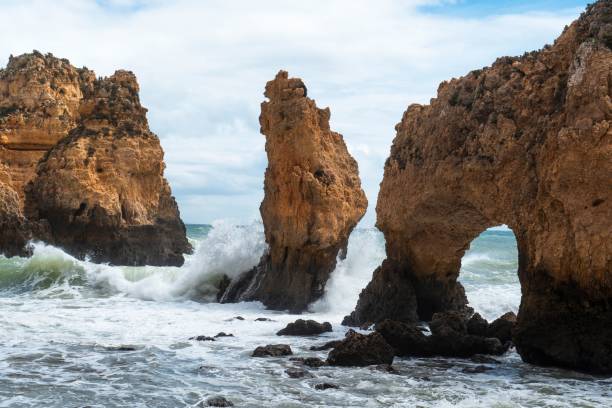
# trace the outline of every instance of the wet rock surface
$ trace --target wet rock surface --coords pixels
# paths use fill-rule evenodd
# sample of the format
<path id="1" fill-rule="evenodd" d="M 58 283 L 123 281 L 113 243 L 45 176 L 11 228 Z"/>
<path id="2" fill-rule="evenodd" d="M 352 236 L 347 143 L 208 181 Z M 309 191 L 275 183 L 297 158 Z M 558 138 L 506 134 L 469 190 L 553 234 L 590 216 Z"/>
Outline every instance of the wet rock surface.
<path id="1" fill-rule="evenodd" d="M 446 311 L 466 312 L 467 300 L 458 278 L 462 258 L 471 241 L 486 228 L 506 223 L 513 231 L 517 240 L 522 300 L 512 338 L 524 361 L 542 365 L 554 365 L 594 372 L 612 372 L 612 280 L 610 255 L 612 251 L 612 190 L 609 186 L 612 169 L 612 114 L 610 78 L 612 55 L 609 26 L 612 19 L 612 6 L 609 0 L 601 0 L 588 7 L 579 19 L 566 28 L 554 44 L 519 57 L 501 57 L 491 66 L 441 84 L 436 98 L 428 105 L 410 105 L 401 118 L 386 167 L 377 204 L 377 226 L 385 235 L 387 258 L 360 296 L 356 309 L 346 320 L 351 326 L 388 319 L 405 321 L 430 320 L 435 313 Z M 506 340 L 509 324 L 503 323 L 504 329 L 495 334 Z"/>
<path id="2" fill-rule="evenodd" d="M 299 368 L 290 368 L 284 371 L 291 378 L 295 378 L 295 379 L 299 378 L 310 377 L 311 375 L 306 370 Z"/>
<path id="3" fill-rule="evenodd" d="M 274 80 L 267 83 L 265 95 L 269 100 L 262 103 L 260 119 L 261 131 L 266 137 L 266 150 L 269 162 L 266 170 L 264 186 L 265 196 L 260 208 L 269 250 L 262 258 L 260 264 L 230 284 L 221 298 L 222 303 L 244 300 L 259 300 L 272 309 L 300 312 L 305 310 L 308 304 L 321 297 L 330 274 L 335 268 L 337 257 L 345 255 L 349 235 L 366 210 L 367 200 L 360 184 L 357 164 L 348 151 L 341 135 L 329 128 L 330 109 L 319 109 L 313 100 L 307 97 L 306 87 L 300 78 L 289 78 L 286 71 L 280 71 Z"/>
<path id="4" fill-rule="evenodd" d="M 486 354 L 500 355 L 506 352 L 510 346 L 509 342 L 502 344 L 500 340 L 494 337 L 483 335 L 468 334 L 468 321 L 465 315 L 457 312 L 436 313 L 430 325 L 431 335 L 426 335 L 414 324 L 389 320 L 385 320 L 377 324 L 375 328 L 394 349 L 396 354 L 400 356 L 415 356 L 424 357 L 439 356 L 464 358 L 477 355 Z"/>
<path id="5" fill-rule="evenodd" d="M 334 366 L 363 366 L 385 364 L 392 364 L 394 356 L 394 350 L 385 340 L 380 334 L 376 332 L 366 335 L 358 333 L 350 329 L 343 341 L 328 353 L 327 364 Z"/>
<path id="6" fill-rule="evenodd" d="M 220 396 L 214 396 L 216 397 L 211 397 L 206 400 L 205 404 L 202 404 L 202 406 L 215 407 L 231 407 L 235 405 L 230 401 L 224 397 Z"/>
<path id="7" fill-rule="evenodd" d="M 315 389 L 318 390 L 337 389 L 341 388 L 338 385 L 330 383 L 320 383 L 315 385 Z"/>
<path id="8" fill-rule="evenodd" d="M 252 357 L 278 357 L 283 356 L 292 355 L 293 353 L 289 345 L 283 344 L 276 344 L 272 345 L 260 346 L 255 349 L 252 354 Z"/>
<path id="9" fill-rule="evenodd" d="M 307 320 L 299 319 L 294 322 L 290 323 L 283 329 L 277 332 L 277 335 L 282 336 L 305 336 L 318 335 L 323 333 L 332 331 L 332 325 L 328 322 L 320 323 L 316 321 L 312 320 Z"/>
<path id="10" fill-rule="evenodd" d="M 312 351 L 322 351 L 330 349 L 335 347 L 340 344 L 343 340 L 333 340 L 328 342 L 327 342 L 319 346 L 311 346 L 310 349 Z"/>

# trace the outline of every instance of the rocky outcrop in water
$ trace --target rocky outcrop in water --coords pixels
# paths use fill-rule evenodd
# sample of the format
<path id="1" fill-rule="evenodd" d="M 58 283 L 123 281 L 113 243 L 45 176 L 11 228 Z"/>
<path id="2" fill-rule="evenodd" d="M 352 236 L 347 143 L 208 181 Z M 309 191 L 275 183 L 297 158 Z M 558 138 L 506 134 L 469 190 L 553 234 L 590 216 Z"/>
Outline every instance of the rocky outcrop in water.
<path id="1" fill-rule="evenodd" d="M 394 357 L 394 350 L 377 331 L 367 335 L 361 334 L 349 329 L 345 338 L 336 346 L 330 352 L 327 359 L 327 364 L 334 366 L 363 366 L 385 364 L 392 364 Z"/>
<path id="2" fill-rule="evenodd" d="M 361 294 L 356 310 L 345 322 L 355 324 L 387 318 L 399 320 L 430 319 L 435 312 L 451 310 L 465 311 L 467 301 L 462 287 L 457 281 L 462 256 L 474 238 L 488 227 L 506 223 L 515 233 L 519 252 L 519 275 L 523 295 L 513 339 L 523 359 L 536 364 L 556 365 L 597 372 L 612 372 L 612 25 L 612 1 L 597 1 L 550 46 L 517 58 L 501 57 L 492 66 L 441 84 L 430 105 L 411 105 L 404 114 L 387 161 L 377 205 L 377 225 L 385 235 L 387 259 Z"/>
<path id="3" fill-rule="evenodd" d="M 260 119 L 261 131 L 266 137 L 266 150 L 269 162 L 264 181 L 265 196 L 260 208 L 269 250 L 262 258 L 259 265 L 236 282 L 231 283 L 221 301 L 260 300 L 269 308 L 282 310 L 303 311 L 309 303 L 321 297 L 330 274 L 335 267 L 337 257 L 345 253 L 349 234 L 366 211 L 367 201 L 360 185 L 357 163 L 348 152 L 342 136 L 329 128 L 330 110 L 317 108 L 315 101 L 307 97 L 306 87 L 301 79 L 288 77 L 287 72 L 280 71 L 274 80 L 266 84 L 265 96 L 270 100 L 262 103 Z"/>
<path id="4" fill-rule="evenodd" d="M 320 323 L 316 321 L 312 320 L 307 320 L 299 319 L 294 322 L 289 323 L 286 327 L 277 332 L 277 335 L 301 336 L 305 336 L 318 335 L 323 333 L 332 331 L 332 325 L 328 322 Z"/>
<path id="5" fill-rule="evenodd" d="M 11 186 L 18 196 L 18 209 L 30 224 L 45 226 L 47 234 L 43 236 L 36 232 L 25 234 L 49 242 L 80 258 L 87 257 L 96 262 L 133 265 L 182 265 L 184 252 L 191 250 L 176 204 L 164 176 L 163 152 L 158 139 L 148 128 L 145 109 L 141 106 L 138 95 L 139 88 L 133 73 L 118 70 L 112 77 L 97 79 L 91 70 L 73 68 L 67 60 L 35 52 L 10 59 L 6 69 L 0 71 L 0 161 L 8 170 Z M 4 244 L 0 250 L 11 252 Z"/>
<path id="6" fill-rule="evenodd" d="M 509 340 L 504 343 L 498 338 L 491 336 L 486 333 L 478 334 L 469 333 L 468 322 L 464 314 L 456 312 L 435 313 L 430 325 L 431 335 L 427 336 L 419 328 L 412 324 L 386 319 L 376 325 L 375 329 L 395 350 L 396 355 L 426 357 L 437 356 L 466 358 L 477 355 L 487 354 L 500 355 L 506 352 L 510 346 Z"/>

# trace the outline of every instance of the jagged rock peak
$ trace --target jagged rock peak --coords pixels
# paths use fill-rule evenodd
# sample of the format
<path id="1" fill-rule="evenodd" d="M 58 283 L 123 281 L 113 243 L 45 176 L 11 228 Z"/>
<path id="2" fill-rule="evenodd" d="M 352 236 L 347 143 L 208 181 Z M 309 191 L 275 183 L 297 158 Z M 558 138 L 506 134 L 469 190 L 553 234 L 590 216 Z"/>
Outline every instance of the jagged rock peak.
<path id="1" fill-rule="evenodd" d="M 319 298 L 323 293 L 325 285 L 335 266 L 338 254 L 344 254 L 350 233 L 366 211 L 367 201 L 359 179 L 357 163 L 348 152 L 342 136 L 329 128 L 330 109 L 318 109 L 314 100 L 307 97 L 306 87 L 301 79 L 289 77 L 287 71 L 280 71 L 273 80 L 266 83 L 265 96 L 270 100 L 262 102 L 260 119 L 261 131 L 266 137 L 266 150 L 269 162 L 264 181 L 264 199 L 260 208 L 269 249 L 258 266 L 229 287 L 221 301 L 259 299 L 270 308 L 303 311 L 309 303 Z"/>

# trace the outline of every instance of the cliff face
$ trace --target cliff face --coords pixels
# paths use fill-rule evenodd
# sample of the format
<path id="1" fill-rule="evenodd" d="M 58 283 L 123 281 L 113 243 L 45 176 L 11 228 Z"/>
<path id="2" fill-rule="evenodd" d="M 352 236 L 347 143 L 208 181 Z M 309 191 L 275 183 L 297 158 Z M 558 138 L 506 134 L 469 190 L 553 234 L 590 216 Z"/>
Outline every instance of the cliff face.
<path id="1" fill-rule="evenodd" d="M 362 294 L 355 312 L 345 320 L 350 324 L 391 319 L 430 319 L 433 312 L 448 310 L 467 310 L 463 289 L 457 281 L 461 259 L 472 240 L 488 227 L 506 223 L 515 233 L 519 251 L 519 274 L 523 294 L 514 341 L 524 360 L 603 372 L 612 372 L 612 168 L 612 1 L 597 1 L 550 46 L 519 58 L 500 58 L 490 67 L 440 85 L 437 96 L 428 106 L 411 105 L 403 116 L 387 162 L 377 206 L 377 224 L 386 237 L 387 259 Z M 389 281 L 400 281 L 406 288 L 403 297 Z M 412 312 L 405 307 L 412 302 Z"/>
<path id="2" fill-rule="evenodd" d="M 136 79 L 131 72 L 119 71 L 109 78 L 96 79 L 94 73 L 86 69 L 77 70 L 65 60 L 59 60 L 52 56 L 33 53 L 10 59 L 7 69 L 0 72 L 0 93 L 3 97 L 0 107 L 4 107 L 4 116 L 0 117 L 0 138 L 4 146 L 0 150 L 0 161 L 4 163 L 10 177 L 8 184 L 17 195 L 19 214 L 23 210 L 28 224 L 46 227 L 47 234 L 31 233 L 35 237 L 44 239 L 81 258 L 88 257 L 94 261 L 133 265 L 179 265 L 183 263 L 183 253 L 191 250 L 169 185 L 163 177 L 163 153 L 158 138 L 147 128 L 146 111 L 140 104 Z"/>
<path id="3" fill-rule="evenodd" d="M 261 131 L 266 137 L 266 148 L 269 164 L 266 170 L 264 186 L 265 196 L 260 208 L 269 250 L 263 257 L 260 264 L 243 279 L 239 290 L 234 284 L 222 301 L 249 299 L 260 300 L 270 308 L 301 311 L 322 295 L 329 276 L 335 267 L 338 254 L 344 254 L 350 233 L 367 209 L 367 200 L 360 186 L 357 163 L 348 152 L 342 136 L 329 128 L 330 110 L 317 108 L 314 100 L 307 97 L 306 87 L 299 78 L 288 78 L 287 72 L 280 71 L 274 80 L 267 83 L 264 95 L 270 100 L 262 103 L 260 119 Z"/>
<path id="4" fill-rule="evenodd" d="M 12 182 L 8 169 L 0 162 L 0 248 L 4 249 L 4 254 L 8 256 L 21 255 L 27 252 L 26 245 L 30 237 L 26 222 L 20 209 L 19 196 L 12 187 Z"/>
<path id="5" fill-rule="evenodd" d="M 49 54 L 45 56 L 37 52 L 10 58 L 7 68 L 0 70 L 0 161 L 6 165 L 11 176 L 13 186 L 19 197 L 21 209 L 25 198 L 24 187 L 34 176 L 36 164 L 44 154 L 68 133 L 76 124 L 80 102 L 83 97 L 82 87 L 92 83 L 95 78 L 94 73 L 86 69 L 77 69 L 64 59 L 58 59 Z"/>

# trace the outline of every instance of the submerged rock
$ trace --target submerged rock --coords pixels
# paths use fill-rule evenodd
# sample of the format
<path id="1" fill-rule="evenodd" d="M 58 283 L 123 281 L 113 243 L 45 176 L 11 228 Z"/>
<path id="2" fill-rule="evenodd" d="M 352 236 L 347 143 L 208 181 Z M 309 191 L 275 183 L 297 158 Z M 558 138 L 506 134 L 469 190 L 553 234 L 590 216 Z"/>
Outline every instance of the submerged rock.
<path id="1" fill-rule="evenodd" d="M 304 359 L 303 364 L 310 367 L 314 368 L 318 368 L 322 366 L 326 365 L 326 362 L 316 357 L 310 357 Z"/>
<path id="2" fill-rule="evenodd" d="M 291 355 L 293 354 L 291 349 L 289 345 L 283 344 L 276 344 L 272 345 L 260 346 L 255 349 L 252 354 L 252 357 L 277 357 Z"/>
<path id="3" fill-rule="evenodd" d="M 202 335 L 198 336 L 197 336 L 189 338 L 189 340 L 202 341 L 216 341 L 215 337 L 217 337 L 218 336 L 212 337 Z"/>
<path id="4" fill-rule="evenodd" d="M 341 135 L 329 129 L 330 110 L 317 108 L 315 101 L 307 97 L 305 84 L 299 78 L 289 78 L 287 72 L 281 70 L 274 80 L 267 83 L 265 95 L 269 100 L 263 103 L 260 117 L 261 131 L 266 137 L 266 150 L 269 162 L 264 181 L 265 196 L 260 208 L 269 250 L 263 256 L 259 265 L 231 284 L 221 298 L 222 302 L 258 300 L 270 308 L 279 310 L 304 311 L 309 304 L 322 296 L 330 273 L 334 270 L 338 256 L 345 256 L 349 234 L 366 211 L 367 200 L 360 184 L 357 163 L 350 155 Z"/>
<path id="5" fill-rule="evenodd" d="M 338 385 L 330 383 L 317 383 L 314 388 L 317 390 L 338 389 L 340 388 Z"/>
<path id="6" fill-rule="evenodd" d="M 477 365 L 479 366 L 471 367 L 466 367 L 462 369 L 462 372 L 465 373 L 472 374 L 483 373 L 487 371 L 493 370 L 493 368 L 491 367 L 486 366 L 482 365 Z"/>
<path id="7" fill-rule="evenodd" d="M 182 265 L 183 253 L 191 251 L 175 200 L 164 176 L 163 152 L 158 139 L 148 128 L 145 109 L 140 104 L 136 79 L 132 72 L 118 71 L 109 78 L 97 78 L 91 70 L 74 68 L 67 60 L 35 52 L 10 58 L 7 68 L 0 71 L 0 162 L 10 175 L 10 189 L 17 194 L 18 202 L 10 205 L 26 219 L 21 234 L 15 237 L 13 245 L 5 245 L 0 238 L 0 252 L 16 253 L 14 246 L 23 246 L 23 238 L 44 240 L 81 259 L 124 265 Z M 15 228 L 7 226 L 8 232 Z"/>
<path id="8" fill-rule="evenodd" d="M 224 337 L 234 337 L 234 335 L 230 333 L 220 332 L 214 336 L 215 338 Z"/>
<path id="9" fill-rule="evenodd" d="M 300 368 L 290 368 L 284 371 L 291 378 L 302 378 L 308 376 L 312 376 L 307 371 Z"/>
<path id="10" fill-rule="evenodd" d="M 376 332 L 366 335 L 361 334 L 349 329 L 344 340 L 332 350 L 330 352 L 327 359 L 328 364 L 334 366 L 363 366 L 385 364 L 392 364 L 394 356 L 394 350 L 379 333 Z"/>
<path id="11" fill-rule="evenodd" d="M 513 230 L 517 241 L 522 299 L 512 340 L 524 361 L 542 365 L 555 365 L 594 372 L 612 373 L 612 279 L 610 255 L 612 251 L 612 112 L 610 78 L 612 67 L 611 33 L 612 7 L 610 0 L 600 0 L 589 6 L 579 19 L 566 28 L 554 44 L 518 57 L 501 57 L 491 66 L 442 83 L 429 105 L 410 104 L 397 127 L 377 201 L 377 225 L 385 237 L 387 258 L 362 293 L 355 310 L 346 322 L 352 325 L 389 319 L 405 321 L 430 320 L 436 311 L 466 311 L 467 299 L 458 279 L 462 257 L 473 239 L 489 227 L 506 224 Z M 506 340 L 508 325 L 499 336 Z"/>
<path id="12" fill-rule="evenodd" d="M 334 340 L 327 342 L 322 345 L 318 346 L 311 346 L 310 349 L 312 351 L 322 351 L 330 349 L 335 347 L 340 344 L 343 340 Z"/>
<path id="13" fill-rule="evenodd" d="M 277 335 L 305 336 L 316 335 L 332 331 L 332 325 L 328 322 L 320 323 L 314 320 L 307 320 L 299 319 L 294 322 L 290 323 L 283 329 L 277 332 Z"/>
<path id="14" fill-rule="evenodd" d="M 206 405 L 204 406 L 215 407 L 231 407 L 235 405 L 232 402 L 221 396 L 213 396 L 215 397 L 211 397 L 206 400 Z"/>

